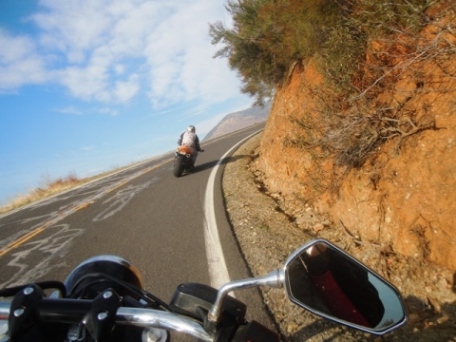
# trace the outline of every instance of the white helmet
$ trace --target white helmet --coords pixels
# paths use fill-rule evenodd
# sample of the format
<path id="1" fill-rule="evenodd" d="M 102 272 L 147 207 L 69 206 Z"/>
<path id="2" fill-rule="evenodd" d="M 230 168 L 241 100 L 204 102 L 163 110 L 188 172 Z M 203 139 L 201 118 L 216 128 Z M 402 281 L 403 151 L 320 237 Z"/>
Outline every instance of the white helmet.
<path id="1" fill-rule="evenodd" d="M 195 133 L 196 130 L 195 127 L 196 126 L 190 125 L 187 127 L 187 131 L 193 133 Z"/>

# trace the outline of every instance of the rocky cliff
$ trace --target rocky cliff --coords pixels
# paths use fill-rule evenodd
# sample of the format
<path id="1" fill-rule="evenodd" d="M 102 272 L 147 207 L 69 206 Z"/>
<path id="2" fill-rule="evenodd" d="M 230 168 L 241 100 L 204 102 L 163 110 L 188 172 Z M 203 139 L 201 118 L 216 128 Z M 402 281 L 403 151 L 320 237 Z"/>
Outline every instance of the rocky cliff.
<path id="1" fill-rule="evenodd" d="M 289 214 L 298 224 L 302 215 L 308 215 L 309 208 L 327 215 L 327 226 L 333 229 L 343 229 L 360 240 L 380 245 L 394 252 L 423 259 L 456 270 L 456 235 L 454 225 L 456 218 L 456 68 L 456 19 L 454 6 L 443 5 L 434 7 L 429 16 L 432 20 L 418 38 L 398 36 L 394 41 L 371 41 L 366 58 L 366 73 L 373 69 L 382 71 L 356 99 L 345 99 L 335 112 L 330 104 L 344 96 L 332 90 L 313 60 L 308 60 L 295 68 L 286 84 L 278 89 L 261 142 L 261 152 L 256 164 L 264 173 L 264 182 L 286 209 Z"/>
<path id="2" fill-rule="evenodd" d="M 235 131 L 252 125 L 257 123 L 266 121 L 270 112 L 271 106 L 271 102 L 267 102 L 263 107 L 258 106 L 254 106 L 250 108 L 240 111 L 228 114 L 210 131 L 205 135 L 204 140 L 218 137 Z"/>

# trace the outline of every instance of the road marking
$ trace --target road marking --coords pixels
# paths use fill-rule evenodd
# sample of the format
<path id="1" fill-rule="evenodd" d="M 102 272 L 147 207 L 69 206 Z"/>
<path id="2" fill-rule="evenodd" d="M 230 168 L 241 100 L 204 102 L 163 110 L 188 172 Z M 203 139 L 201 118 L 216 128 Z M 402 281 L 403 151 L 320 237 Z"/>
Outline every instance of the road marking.
<path id="1" fill-rule="evenodd" d="M 136 178 L 164 165 L 169 162 L 169 159 L 158 164 L 139 171 L 115 184 L 101 193 L 97 194 L 78 204 L 74 204 L 67 209 L 62 212 L 56 217 L 44 222 L 38 227 L 32 230 L 24 235 L 13 241 L 5 247 L 0 249 L 0 257 L 1 257 L 20 246 L 29 240 L 42 232 L 47 228 L 55 224 L 79 210 L 84 209 L 93 204 L 96 200 L 126 184 Z"/>
<path id="2" fill-rule="evenodd" d="M 245 138 L 236 144 L 221 157 L 211 172 L 206 188 L 204 203 L 205 220 L 204 223 L 204 233 L 205 237 L 206 253 L 208 261 L 209 274 L 211 286 L 217 289 L 223 285 L 231 281 L 226 264 L 218 231 L 218 228 L 215 216 L 214 197 L 215 177 L 222 162 L 231 152 L 233 150 L 250 138 L 262 131 L 261 129 Z"/>
<path id="3" fill-rule="evenodd" d="M 42 232 L 53 225 L 77 211 L 85 208 L 89 206 L 93 202 L 90 200 L 77 204 L 73 205 L 61 212 L 56 216 L 44 222 L 38 227 L 25 234 L 9 244 L 5 247 L 0 250 L 0 257 L 8 253 L 12 250 L 17 248 Z"/>
<path id="4" fill-rule="evenodd" d="M 40 227 L 26 234 L 15 241 L 11 243 L 6 247 L 4 249 L 0 250 L 0 257 L 7 253 L 11 250 L 19 246 L 32 238 L 42 232 L 45 228 L 46 227 Z"/>
<path id="5" fill-rule="evenodd" d="M 12 254 L 5 267 L 10 267 L 15 270 L 11 278 L 0 284 L 0 288 L 23 285 L 44 277 L 52 269 L 57 269 L 68 265 L 66 256 L 69 251 L 69 247 L 75 238 L 83 234 L 84 229 L 71 229 L 69 224 L 61 224 L 49 227 L 48 234 L 36 239 L 22 250 Z M 35 255 L 33 264 L 29 264 L 30 255 Z"/>

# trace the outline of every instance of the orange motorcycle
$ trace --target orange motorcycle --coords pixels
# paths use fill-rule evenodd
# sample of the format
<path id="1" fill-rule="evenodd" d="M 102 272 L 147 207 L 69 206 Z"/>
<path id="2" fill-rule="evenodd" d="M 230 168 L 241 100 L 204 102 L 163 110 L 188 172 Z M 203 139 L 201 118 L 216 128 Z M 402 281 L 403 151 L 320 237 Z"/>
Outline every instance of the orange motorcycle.
<path id="1" fill-rule="evenodd" d="M 193 153 L 197 153 L 195 150 L 188 146 L 182 145 L 177 148 L 175 155 L 175 161 L 173 169 L 173 173 L 175 177 L 179 177 L 192 171 L 194 167 L 192 159 Z M 199 151 L 203 153 L 203 150 Z"/>

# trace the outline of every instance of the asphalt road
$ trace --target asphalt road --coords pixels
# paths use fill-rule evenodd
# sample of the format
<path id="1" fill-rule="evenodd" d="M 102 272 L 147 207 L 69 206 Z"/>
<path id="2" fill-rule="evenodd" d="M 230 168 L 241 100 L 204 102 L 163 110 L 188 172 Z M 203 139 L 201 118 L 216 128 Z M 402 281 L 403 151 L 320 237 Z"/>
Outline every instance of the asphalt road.
<path id="1" fill-rule="evenodd" d="M 205 152 L 199 154 L 194 173 L 177 179 L 172 175 L 173 155 L 169 155 L 134 166 L 105 178 L 41 202 L 0 218 L 0 288 L 40 280 L 63 280 L 73 268 L 88 257 L 101 254 L 113 254 L 121 256 L 132 262 L 141 271 L 146 289 L 164 300 L 169 301 L 177 285 L 186 282 L 197 282 L 219 286 L 209 271 L 211 262 L 216 270 L 220 270 L 218 256 L 207 255 L 207 228 L 214 228 L 214 223 L 207 219 L 207 211 L 214 210 L 217 232 L 221 241 L 222 261 L 227 266 L 229 279 L 234 280 L 249 277 L 248 272 L 226 218 L 221 191 L 221 173 L 224 165 L 231 161 L 229 154 L 222 158 L 230 149 L 245 138 L 261 129 L 263 125 L 257 125 L 202 144 Z M 260 298 L 250 290 L 247 294 L 242 293 L 236 294 L 237 298 L 248 302 L 250 315 L 260 322 L 267 323 L 269 317 L 263 312 Z M 219 170 L 211 176 L 215 185 L 208 193 L 209 179 L 214 168 Z M 209 193 L 210 203 L 206 202 Z"/>

